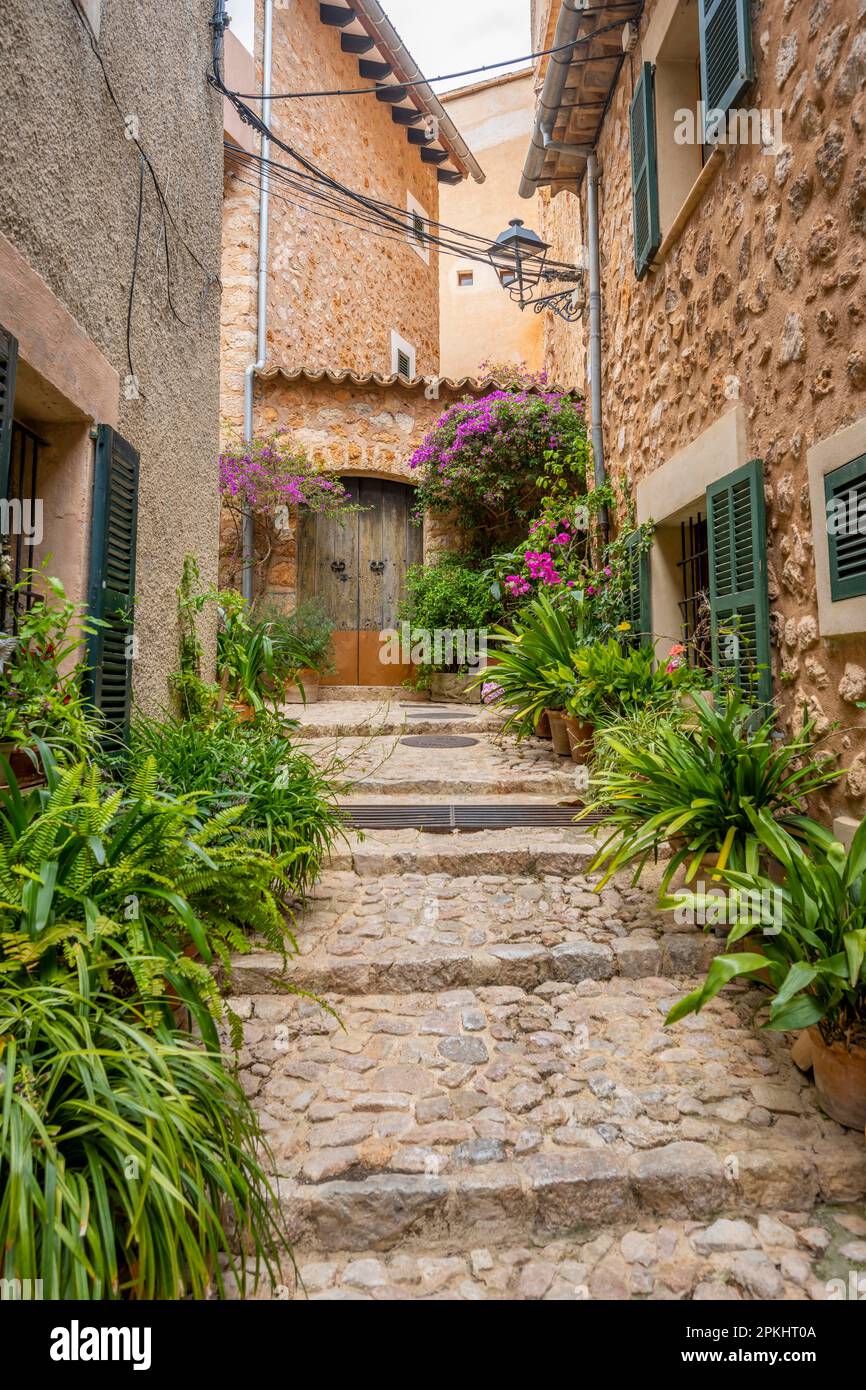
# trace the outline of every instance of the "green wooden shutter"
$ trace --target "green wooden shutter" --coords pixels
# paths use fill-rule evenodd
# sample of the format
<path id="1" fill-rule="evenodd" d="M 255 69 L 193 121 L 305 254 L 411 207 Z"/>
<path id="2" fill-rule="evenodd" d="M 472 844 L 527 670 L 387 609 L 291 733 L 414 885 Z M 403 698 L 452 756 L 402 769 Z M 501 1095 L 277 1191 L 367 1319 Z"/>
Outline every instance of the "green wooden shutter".
<path id="1" fill-rule="evenodd" d="M 661 242 L 659 211 L 654 86 L 654 67 L 646 62 L 637 81 L 630 109 L 630 130 L 633 212 L 634 255 L 636 274 L 639 279 L 644 276 Z"/>
<path id="2" fill-rule="evenodd" d="M 751 35 L 750 0 L 699 0 L 699 16 L 701 91 L 706 124 L 711 112 L 723 114 L 733 107 L 755 78 L 755 71 Z"/>
<path id="3" fill-rule="evenodd" d="M 633 634 L 639 636 L 642 644 L 648 644 L 652 639 L 650 565 L 650 555 L 647 549 L 641 551 L 640 544 L 641 537 L 639 532 L 635 532 L 627 539 L 626 546 L 629 568 L 629 582 L 626 620 L 630 623 Z"/>
<path id="4" fill-rule="evenodd" d="M 831 598 L 834 602 L 866 594 L 866 455 L 862 455 L 850 463 L 826 475 L 824 480 L 827 515 L 828 547 L 831 587 Z"/>
<path id="5" fill-rule="evenodd" d="M 0 326 L 0 498 L 6 498 L 9 482 L 13 412 L 18 349 L 17 340 L 6 330 Z"/>
<path id="6" fill-rule="evenodd" d="M 88 601 L 90 615 L 102 623 L 88 642 L 90 696 L 105 718 L 110 733 L 124 738 L 128 726 L 131 700 L 133 613 L 135 582 L 139 457 L 137 451 L 110 427 L 100 426 L 97 438 L 91 538 L 90 580 Z"/>
<path id="7" fill-rule="evenodd" d="M 731 680 L 751 701 L 768 703 L 772 696 L 772 678 L 770 666 L 769 603 L 767 579 L 766 526 L 762 460 L 753 460 L 708 488 L 707 496 L 713 668 L 721 682 Z"/>

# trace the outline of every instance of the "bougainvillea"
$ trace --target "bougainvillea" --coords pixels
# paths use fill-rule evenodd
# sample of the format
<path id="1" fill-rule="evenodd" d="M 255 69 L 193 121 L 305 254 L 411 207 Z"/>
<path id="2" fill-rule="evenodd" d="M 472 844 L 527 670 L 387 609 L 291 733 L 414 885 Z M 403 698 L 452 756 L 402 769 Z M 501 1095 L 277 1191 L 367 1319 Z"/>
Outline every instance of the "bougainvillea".
<path id="1" fill-rule="evenodd" d="M 349 498 L 341 482 L 313 469 L 302 450 L 291 449 L 278 435 L 267 439 L 253 441 L 221 454 L 219 460 L 219 489 L 224 502 L 230 506 L 245 507 L 256 513 L 272 513 L 279 507 L 302 507 L 331 515 L 344 509 Z"/>
<path id="2" fill-rule="evenodd" d="M 524 532 L 546 496 L 567 497 L 585 490 L 590 453 L 587 437 L 583 402 L 559 392 L 516 390 L 497 390 L 479 399 L 460 402 L 447 409 L 409 461 L 418 478 L 417 511 L 443 517 L 487 548 L 515 542 Z"/>

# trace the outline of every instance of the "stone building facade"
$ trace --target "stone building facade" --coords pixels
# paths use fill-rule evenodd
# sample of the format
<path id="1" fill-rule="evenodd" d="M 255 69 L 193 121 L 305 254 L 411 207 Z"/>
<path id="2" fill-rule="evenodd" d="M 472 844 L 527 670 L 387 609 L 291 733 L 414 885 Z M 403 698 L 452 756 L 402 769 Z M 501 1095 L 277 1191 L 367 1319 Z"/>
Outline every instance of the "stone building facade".
<path id="1" fill-rule="evenodd" d="M 485 177 L 452 122 L 427 88 L 378 4 L 365 0 L 345 6 L 320 6 L 317 0 L 299 0 L 288 9 L 274 8 L 272 91 L 338 92 L 379 85 L 388 93 L 273 101 L 268 118 L 272 133 L 332 181 L 385 207 L 396 226 L 371 225 L 356 217 L 357 203 L 304 168 L 276 143 L 272 145 L 267 292 L 267 351 L 254 383 L 253 434 L 259 438 L 281 432 L 325 470 L 348 480 L 368 512 L 391 524 L 396 509 L 408 519 L 413 498 L 408 458 L 447 397 L 456 400 L 459 388 L 439 379 L 439 266 L 435 238 L 442 186 Z M 257 358 L 259 170 L 239 131 L 226 123 L 226 136 L 234 145 L 226 151 L 223 224 L 222 415 L 225 437 L 239 438 L 243 427 L 245 371 Z M 365 628 L 361 614 L 371 565 L 384 565 L 385 619 L 395 605 L 421 533 L 403 528 L 404 548 L 386 561 L 364 548 L 374 529 L 366 520 L 343 588 L 335 588 L 329 565 L 340 566 L 340 532 L 314 531 L 294 517 L 275 543 L 256 547 L 269 552 L 268 565 L 256 567 L 256 591 L 287 607 L 311 597 L 323 598 L 341 633 Z M 248 17 L 254 53 L 229 34 L 225 71 L 241 91 L 261 90 L 264 5 L 255 0 Z M 223 579 L 238 582 L 237 526 L 223 517 Z M 361 676 L 341 659 L 339 683 L 358 684 Z M 330 559 L 321 571 L 315 557 L 327 549 Z"/>
<path id="2" fill-rule="evenodd" d="M 119 664 L 130 658 L 134 697 L 152 713 L 168 703 L 167 678 L 179 659 L 176 592 L 186 552 L 196 555 L 206 584 L 217 579 L 219 505 L 212 462 L 218 446 L 220 217 L 221 207 L 220 102 L 204 80 L 211 47 L 212 0 L 167 7 L 154 0 L 5 0 L 0 27 L 4 100 L 0 107 L 5 192 L 0 200 L 0 374 L 8 387 L 14 449 L 1 470 L 14 497 L 31 486 L 30 464 L 36 464 L 36 496 L 43 506 L 43 535 L 31 558 L 62 579 L 70 596 L 81 604 L 105 591 L 106 577 L 95 556 L 106 518 L 94 505 L 94 481 L 105 475 L 107 441 L 121 441 L 112 459 L 122 471 L 138 464 L 137 514 L 131 493 L 108 505 L 107 526 L 122 544 L 135 620 L 107 632 Z M 213 662 L 213 633 L 208 633 L 208 654 Z M 130 135 L 137 135 L 146 163 Z"/>
<path id="3" fill-rule="evenodd" d="M 728 10 L 748 34 L 752 76 L 732 108 L 749 119 L 715 147 L 677 143 L 700 90 L 700 0 L 648 0 L 624 58 L 610 67 L 605 111 L 593 142 L 600 168 L 600 243 L 602 286 L 602 421 L 607 469 L 636 501 L 636 520 L 657 523 L 650 567 L 653 630 L 668 640 L 682 636 L 684 552 L 689 524 L 707 521 L 707 491 L 753 459 L 761 460 L 765 509 L 761 559 L 769 598 L 769 629 L 773 690 L 787 728 L 798 727 L 804 705 L 823 733 L 840 724 L 831 741 L 840 752 L 847 777 L 823 811 L 859 819 L 866 811 L 866 740 L 861 702 L 866 698 L 866 587 L 858 580 L 841 587 L 832 573 L 836 545 L 826 519 L 825 479 L 854 477 L 866 453 L 866 10 L 863 0 L 732 0 Z M 588 240 L 584 162 L 562 154 L 544 168 L 546 238 L 563 259 Z M 644 207 L 632 186 L 635 87 L 646 75 L 653 91 L 658 226 L 644 266 L 635 255 L 635 208 Z M 578 329 L 551 323 L 545 342 L 548 367 L 574 387 L 587 388 L 587 318 Z M 552 26 L 562 7 L 554 0 L 545 10 Z M 860 566 L 855 535 L 848 560 Z"/>

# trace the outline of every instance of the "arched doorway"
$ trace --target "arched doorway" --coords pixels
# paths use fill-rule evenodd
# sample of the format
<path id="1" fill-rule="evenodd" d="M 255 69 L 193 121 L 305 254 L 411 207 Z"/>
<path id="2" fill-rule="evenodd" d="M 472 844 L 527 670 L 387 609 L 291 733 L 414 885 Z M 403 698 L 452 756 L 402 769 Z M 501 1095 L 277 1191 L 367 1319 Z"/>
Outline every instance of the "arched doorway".
<path id="1" fill-rule="evenodd" d="M 337 671 L 324 679 L 325 684 L 371 686 L 400 685 L 410 672 L 409 666 L 381 663 L 380 632 L 396 626 L 396 609 L 405 592 L 406 570 L 423 559 L 423 530 L 410 516 L 415 494 L 410 484 L 367 477 L 346 477 L 341 479 L 355 504 L 364 509 L 338 520 L 307 513 L 301 520 L 298 535 L 298 602 L 318 597 L 336 626 L 334 640 Z"/>

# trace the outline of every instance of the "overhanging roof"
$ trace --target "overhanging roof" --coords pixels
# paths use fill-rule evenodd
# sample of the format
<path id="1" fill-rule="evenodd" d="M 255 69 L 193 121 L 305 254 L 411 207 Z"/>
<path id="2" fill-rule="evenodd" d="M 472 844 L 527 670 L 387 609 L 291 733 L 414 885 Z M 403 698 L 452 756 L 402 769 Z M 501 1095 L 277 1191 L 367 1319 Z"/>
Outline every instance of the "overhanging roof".
<path id="1" fill-rule="evenodd" d="M 361 387 L 373 385 L 382 388 L 397 386 L 407 390 L 419 390 L 428 386 L 428 377 L 417 377 L 411 380 L 397 374 L 359 373 L 346 369 L 315 369 L 307 367 L 291 368 L 272 366 L 256 373 L 258 380 L 270 381 L 279 377 L 290 383 L 302 380 L 315 384 L 326 382 L 336 386 L 349 384 Z M 468 376 L 459 378 L 437 377 L 438 389 L 453 393 L 466 392 L 481 394 L 502 388 L 502 383 L 493 377 L 475 377 Z M 550 383 L 542 387 L 531 387 L 526 390 L 531 394 L 541 394 L 554 393 L 575 396 L 580 394 Z"/>
<path id="2" fill-rule="evenodd" d="M 594 0 L 586 14 L 587 0 L 554 0 L 545 48 L 566 45 L 573 45 L 540 61 L 537 75 L 541 86 L 532 135 L 519 189 L 521 197 L 531 198 L 540 187 L 551 186 L 553 193 L 573 188 L 582 179 L 588 152 L 594 147 L 625 56 L 622 43 L 623 30 L 628 22 L 638 20 L 643 10 L 643 0 L 625 0 L 609 4 Z"/>
<path id="3" fill-rule="evenodd" d="M 357 56 L 361 85 L 380 86 L 375 99 L 390 104 L 394 123 L 405 127 L 409 143 L 418 146 L 420 161 L 437 166 L 438 181 L 446 183 L 458 183 L 470 174 L 479 184 L 486 179 L 483 171 L 443 106 L 424 78 L 411 54 L 377 0 L 345 0 L 341 3 L 319 5 L 321 23 L 340 30 L 340 43 L 343 51 Z M 432 139 L 427 136 L 424 126 L 424 116 L 433 118 L 437 132 Z"/>

